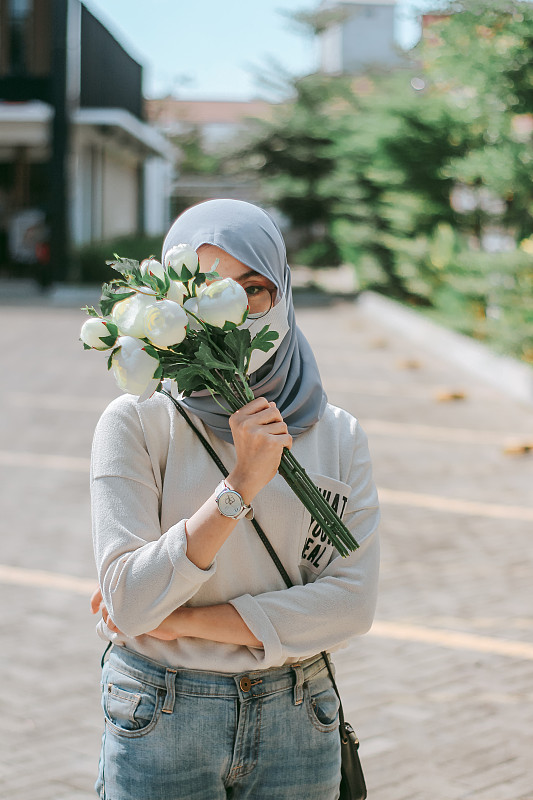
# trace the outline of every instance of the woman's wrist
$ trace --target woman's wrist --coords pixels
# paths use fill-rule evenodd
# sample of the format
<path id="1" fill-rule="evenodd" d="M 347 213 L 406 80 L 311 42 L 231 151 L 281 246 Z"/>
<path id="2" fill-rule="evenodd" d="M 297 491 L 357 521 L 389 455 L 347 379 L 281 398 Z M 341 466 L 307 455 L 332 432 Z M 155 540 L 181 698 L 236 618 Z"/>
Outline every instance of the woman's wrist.
<path id="1" fill-rule="evenodd" d="M 255 497 L 262 487 L 257 487 L 253 480 L 250 480 L 250 476 L 246 472 L 240 471 L 237 467 L 229 473 L 225 480 L 226 484 L 240 494 L 246 506 L 247 505 L 251 504 Z"/>
<path id="2" fill-rule="evenodd" d="M 178 617 L 175 624 L 176 638 L 187 636 L 218 642 L 256 647 L 261 647 L 262 643 L 254 636 L 234 607 L 228 603 L 211 606 L 183 607 L 176 612 L 184 612 L 180 620 Z"/>
<path id="3" fill-rule="evenodd" d="M 182 606 L 173 612 L 171 616 L 172 620 L 172 631 L 175 639 L 195 635 L 193 622 L 195 609 L 187 606 Z"/>

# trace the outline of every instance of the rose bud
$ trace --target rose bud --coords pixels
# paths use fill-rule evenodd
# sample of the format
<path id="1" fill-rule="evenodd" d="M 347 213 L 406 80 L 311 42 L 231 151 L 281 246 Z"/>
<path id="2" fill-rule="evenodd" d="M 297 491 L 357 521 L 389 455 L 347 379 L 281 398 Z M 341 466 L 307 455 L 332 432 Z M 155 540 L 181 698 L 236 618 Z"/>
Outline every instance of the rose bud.
<path id="1" fill-rule="evenodd" d="M 177 281 L 171 280 L 169 289 L 166 295 L 168 300 L 183 306 L 184 297 L 186 296 L 186 290 L 184 286 L 181 282 Z"/>
<path id="2" fill-rule="evenodd" d="M 160 381 L 153 377 L 159 365 L 159 361 L 145 351 L 143 342 L 131 336 L 120 336 L 116 344 L 121 348 L 112 356 L 112 367 L 117 384 L 123 391 L 136 395 L 143 395 L 150 387 L 153 382 L 153 392 Z"/>
<path id="3" fill-rule="evenodd" d="M 164 259 L 164 263 L 166 270 L 170 267 L 174 269 L 179 274 L 183 266 L 187 268 L 191 274 L 195 274 L 198 264 L 198 257 L 196 252 L 189 244 L 179 244 L 170 248 L 165 255 Z"/>
<path id="4" fill-rule="evenodd" d="M 140 265 L 140 269 L 142 274 L 144 275 L 148 274 L 161 280 L 164 280 L 166 272 L 164 268 L 160 262 L 154 258 L 150 258 L 142 261 Z"/>
<path id="5" fill-rule="evenodd" d="M 142 337 L 145 335 L 144 330 L 144 316 L 147 308 L 155 302 L 155 292 L 149 289 L 144 289 L 142 293 L 139 292 L 130 297 L 120 301 L 114 305 L 111 316 L 113 321 L 117 326 L 121 335 L 136 337 Z"/>
<path id="6" fill-rule="evenodd" d="M 232 322 L 238 325 L 242 323 L 248 304 L 247 294 L 240 284 L 229 278 L 214 281 L 205 287 L 198 299 L 198 316 L 205 322 L 214 326 L 222 328 L 227 321 Z"/>
<path id="7" fill-rule="evenodd" d="M 181 343 L 185 337 L 188 320 L 186 313 L 180 305 L 169 300 L 161 300 L 149 307 L 145 313 L 144 326 L 145 336 L 157 347 L 166 348 Z"/>
<path id="8" fill-rule="evenodd" d="M 107 344 L 102 341 L 102 338 L 107 338 L 114 335 L 108 328 L 105 320 L 95 317 L 91 317 L 84 322 L 81 329 L 80 338 L 82 342 L 93 349 L 102 350 L 110 349 L 113 345 Z"/>

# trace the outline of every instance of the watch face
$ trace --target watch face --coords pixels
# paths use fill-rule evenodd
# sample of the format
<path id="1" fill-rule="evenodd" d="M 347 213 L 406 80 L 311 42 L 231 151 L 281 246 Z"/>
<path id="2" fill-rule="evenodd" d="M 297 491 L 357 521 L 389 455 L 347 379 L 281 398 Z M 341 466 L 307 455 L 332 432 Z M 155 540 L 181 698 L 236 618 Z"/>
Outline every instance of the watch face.
<path id="1" fill-rule="evenodd" d="M 243 508 L 243 504 L 241 496 L 236 492 L 230 489 L 227 489 L 221 493 L 217 499 L 218 506 L 222 514 L 229 517 L 237 516 Z"/>

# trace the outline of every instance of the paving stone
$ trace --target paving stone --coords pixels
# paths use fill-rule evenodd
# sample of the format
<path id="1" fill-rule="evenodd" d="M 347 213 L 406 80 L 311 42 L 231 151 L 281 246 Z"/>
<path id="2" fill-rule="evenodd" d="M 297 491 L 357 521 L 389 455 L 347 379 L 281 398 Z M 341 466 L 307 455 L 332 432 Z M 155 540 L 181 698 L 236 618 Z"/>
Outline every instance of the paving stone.
<path id="1" fill-rule="evenodd" d="M 533 454 L 508 457 L 501 447 L 510 437 L 533 437 L 533 408 L 508 396 L 432 353 L 431 342 L 412 343 L 387 327 L 385 319 L 369 318 L 355 303 L 298 308 L 296 317 L 315 350 L 330 400 L 349 409 L 367 427 L 377 482 L 384 489 L 449 498 L 449 507 L 425 508 L 383 501 L 381 587 L 376 621 L 437 633 L 437 641 L 414 641 L 371 632 L 334 655 L 346 713 L 359 735 L 370 800 L 533 800 L 530 751 L 533 726 L 533 660 L 477 650 L 475 635 L 497 642 L 532 642 L 533 579 L 531 521 L 490 517 L 494 504 L 532 508 Z M 84 315 L 70 308 L 3 306 L 0 315 L 2 385 L 0 389 L 0 565 L 94 579 L 87 472 L 82 461 L 72 468 L 44 467 L 39 460 L 10 465 L 6 452 L 88 459 L 93 429 L 101 411 L 117 393 L 100 353 L 83 353 L 77 340 Z M 96 635 L 83 584 L 77 591 L 0 580 L 2 655 L 0 663 L 0 697 L 5 719 L 0 734 L 0 796 L 15 800 L 88 800 L 93 797 L 102 725 L 99 694 L 101 642 Z M 478 501 L 487 513 L 469 514 L 454 512 L 452 500 Z M 451 647 L 445 636 L 452 631 L 473 636 L 471 649 Z M 440 391 L 464 392 L 464 400 L 445 403 L 436 399 Z M 418 368 L 402 368 L 411 360 Z"/>

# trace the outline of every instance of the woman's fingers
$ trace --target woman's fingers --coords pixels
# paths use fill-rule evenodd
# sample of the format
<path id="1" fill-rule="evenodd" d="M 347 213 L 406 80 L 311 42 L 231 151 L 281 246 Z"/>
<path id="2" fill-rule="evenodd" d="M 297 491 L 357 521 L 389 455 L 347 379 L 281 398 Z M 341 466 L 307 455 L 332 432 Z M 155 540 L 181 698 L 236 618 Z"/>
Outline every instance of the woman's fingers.
<path id="1" fill-rule="evenodd" d="M 102 606 L 102 617 L 105 623 L 110 630 L 117 633 L 121 633 L 109 615 L 107 608 L 104 606 Z"/>
<path id="2" fill-rule="evenodd" d="M 266 398 L 260 397 L 253 400 L 230 417 L 230 424 L 237 457 L 235 467 L 229 477 L 230 481 L 234 481 L 233 485 L 242 495 L 246 502 L 251 502 L 255 496 L 274 476 L 278 468 L 284 447 L 291 448 L 292 438 L 279 410 L 273 402 L 269 402 Z"/>
<path id="3" fill-rule="evenodd" d="M 254 401 L 248 404 L 233 414 L 230 418 L 230 425 L 234 428 L 243 425 L 267 425 L 273 422 L 283 422 L 281 414 L 274 403 L 270 403 L 264 398 L 257 398 Z"/>
<path id="4" fill-rule="evenodd" d="M 93 594 L 90 601 L 92 614 L 95 614 L 101 611 L 103 620 L 110 630 L 117 633 L 121 633 L 109 615 L 109 613 L 106 607 L 103 603 L 102 595 L 100 590 L 98 587 Z"/>
<path id="5" fill-rule="evenodd" d="M 102 601 L 102 595 L 101 591 L 98 586 L 93 593 L 90 599 L 90 604 L 91 612 L 94 614 L 98 613 L 101 607 Z"/>

